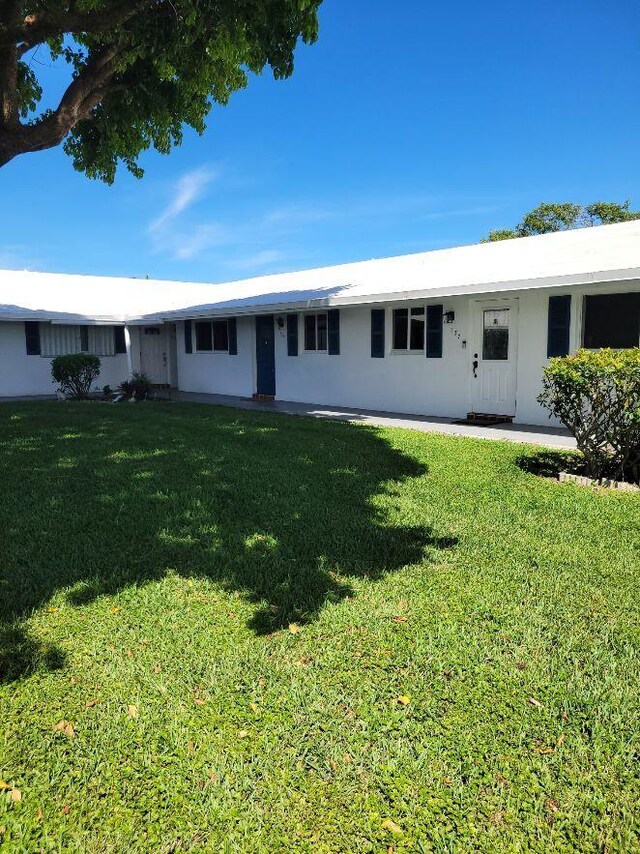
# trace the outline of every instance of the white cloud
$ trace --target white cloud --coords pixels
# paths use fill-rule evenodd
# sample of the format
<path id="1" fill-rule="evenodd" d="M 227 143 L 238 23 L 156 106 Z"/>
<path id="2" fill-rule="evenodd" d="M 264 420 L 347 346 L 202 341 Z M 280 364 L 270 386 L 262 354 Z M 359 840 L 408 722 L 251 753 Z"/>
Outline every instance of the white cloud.
<path id="1" fill-rule="evenodd" d="M 225 244 L 228 239 L 225 229 L 217 224 L 203 224 L 196 227 L 187 234 L 176 234 L 172 240 L 172 250 L 175 258 L 181 260 L 188 260 L 194 258 L 203 251 L 212 247 Z"/>
<path id="2" fill-rule="evenodd" d="M 241 256 L 231 260 L 227 263 L 227 267 L 238 270 L 251 270 L 268 266 L 282 261 L 287 257 L 285 252 L 275 249 L 265 249 L 254 253 Z"/>
<path id="3" fill-rule="evenodd" d="M 173 197 L 162 213 L 149 226 L 149 232 L 157 232 L 177 217 L 196 201 L 203 196 L 206 188 L 217 176 L 216 171 L 208 167 L 201 167 L 186 173 L 180 177 L 174 186 L 174 192 Z"/>

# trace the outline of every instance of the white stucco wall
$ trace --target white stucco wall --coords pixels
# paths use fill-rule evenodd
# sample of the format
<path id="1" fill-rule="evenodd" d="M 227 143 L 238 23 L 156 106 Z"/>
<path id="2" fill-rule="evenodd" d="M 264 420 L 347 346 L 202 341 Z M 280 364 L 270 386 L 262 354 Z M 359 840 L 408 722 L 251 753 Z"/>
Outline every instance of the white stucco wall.
<path id="1" fill-rule="evenodd" d="M 50 377 L 52 357 L 30 356 L 26 354 L 24 326 L 23 322 L 0 322 L 0 397 L 54 394 L 56 386 Z M 113 356 L 101 356 L 101 372 L 96 384 L 101 387 L 109 383 L 113 388 L 128 376 L 126 355 L 120 354 Z"/>
<path id="2" fill-rule="evenodd" d="M 203 353 L 186 353 L 184 343 L 184 322 L 177 323 L 177 376 L 179 389 L 184 391 L 250 397 L 255 390 L 255 340 L 254 333 L 255 319 L 251 317 L 237 319 L 237 335 L 238 351 L 237 355 L 211 352 Z M 195 335 L 192 341 L 195 349 Z"/>
<path id="3" fill-rule="evenodd" d="M 465 412 L 466 386 L 456 379 L 463 376 L 470 351 L 462 347 L 463 335 L 459 339 L 455 333 L 466 326 L 466 305 L 463 299 L 444 300 L 444 309 L 456 311 L 455 324 L 443 324 L 443 358 L 426 358 L 424 353 L 395 353 L 391 352 L 392 334 L 392 306 L 387 306 L 385 337 L 386 354 L 384 358 L 371 358 L 370 307 L 353 307 L 340 309 L 340 355 L 329 355 L 325 352 L 305 352 L 302 322 L 299 328 L 299 357 L 287 357 L 286 328 L 276 332 L 276 375 L 277 397 L 287 400 L 421 414 L 440 414 L 446 416 L 457 416 Z M 422 302 L 398 303 L 396 307 L 426 304 Z"/>
<path id="4" fill-rule="evenodd" d="M 541 388 L 542 371 L 547 362 L 548 296 L 572 294 L 570 346 L 572 352 L 581 347 L 584 295 L 640 290 L 640 281 L 603 285 L 515 291 L 432 300 L 455 314 L 455 322 L 443 325 L 443 358 L 426 358 L 424 354 L 392 353 L 392 308 L 428 305 L 429 301 L 406 301 L 375 306 L 344 307 L 340 309 L 340 355 L 304 351 L 302 314 L 299 318 L 299 356 L 288 357 L 286 325 L 275 329 L 276 372 L 276 397 L 281 400 L 447 417 L 463 417 L 471 408 L 472 376 L 471 365 L 479 337 L 479 301 L 517 300 L 516 423 L 550 425 L 548 414 L 535 400 Z M 184 352 L 184 323 L 177 323 L 176 348 L 178 388 L 187 391 L 249 397 L 256 391 L 255 336 L 255 316 L 237 318 L 238 354 Z M 23 323 L 3 321 L 0 325 L 0 396 L 27 395 L 54 393 L 50 375 L 50 358 L 26 355 Z M 370 308 L 386 308 L 385 358 L 371 358 Z M 126 356 L 102 357 L 102 370 L 99 385 L 116 385 L 129 374 Z M 140 368 L 140 329 L 133 325 L 130 329 L 132 370 Z"/>
<path id="5" fill-rule="evenodd" d="M 276 325 L 276 395 L 278 399 L 319 404 L 448 417 L 462 417 L 473 408 L 471 366 L 474 350 L 478 347 L 479 303 L 497 300 L 517 300 L 516 423 L 558 426 L 535 400 L 541 389 L 542 371 L 547 362 L 548 299 L 550 295 L 572 294 L 570 347 L 573 352 L 582 345 L 583 297 L 588 294 L 637 290 L 640 286 L 637 281 L 620 284 L 491 293 L 470 297 L 457 297 L 435 301 L 443 304 L 444 311 L 455 311 L 455 322 L 443 325 L 443 357 L 439 359 L 426 358 L 424 354 L 393 353 L 392 349 L 392 308 L 430 304 L 423 301 L 405 301 L 386 305 L 385 358 L 370 358 L 370 311 L 372 306 L 346 307 L 340 309 L 340 355 L 304 351 L 302 314 L 299 323 L 299 356 L 288 357 L 286 325 L 280 330 Z M 178 365 L 179 387 L 184 390 L 243 396 L 250 396 L 255 390 L 255 318 L 238 319 L 238 355 L 214 354 L 185 354 L 182 324 L 178 329 Z"/>

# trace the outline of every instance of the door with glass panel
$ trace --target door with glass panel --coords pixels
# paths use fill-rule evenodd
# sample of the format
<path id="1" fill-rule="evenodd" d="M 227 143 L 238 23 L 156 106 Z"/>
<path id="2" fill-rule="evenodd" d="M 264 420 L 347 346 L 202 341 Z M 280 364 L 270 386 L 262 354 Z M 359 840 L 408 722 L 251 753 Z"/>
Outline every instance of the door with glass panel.
<path id="1" fill-rule="evenodd" d="M 514 416 L 516 403 L 518 308 L 518 299 L 476 303 L 474 312 L 475 320 L 474 344 L 471 354 L 471 386 L 472 412 L 479 413 Z"/>

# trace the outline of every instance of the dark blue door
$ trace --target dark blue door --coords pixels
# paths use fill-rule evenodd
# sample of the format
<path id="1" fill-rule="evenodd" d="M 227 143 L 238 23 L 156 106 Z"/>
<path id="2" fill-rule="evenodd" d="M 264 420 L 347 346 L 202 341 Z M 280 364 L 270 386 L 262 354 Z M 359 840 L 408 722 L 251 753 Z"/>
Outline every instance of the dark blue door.
<path id="1" fill-rule="evenodd" d="M 276 390 L 275 367 L 275 344 L 274 315 L 256 316 L 256 350 L 257 372 L 257 394 L 275 396 Z"/>

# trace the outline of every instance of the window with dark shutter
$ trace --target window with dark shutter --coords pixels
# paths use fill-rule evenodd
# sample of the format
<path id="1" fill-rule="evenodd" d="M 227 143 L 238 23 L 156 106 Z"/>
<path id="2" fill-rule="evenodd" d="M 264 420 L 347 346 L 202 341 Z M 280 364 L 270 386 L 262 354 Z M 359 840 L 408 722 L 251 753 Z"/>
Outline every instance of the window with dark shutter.
<path id="1" fill-rule="evenodd" d="M 192 337 L 192 321 L 187 319 L 184 323 L 184 333 L 185 353 L 190 354 L 193 352 Z"/>
<path id="2" fill-rule="evenodd" d="M 237 322 L 235 317 L 233 318 L 229 318 L 228 323 L 228 351 L 230 355 L 237 355 Z"/>
<path id="3" fill-rule="evenodd" d="M 340 355 L 340 325 L 339 327 L 340 315 L 338 309 L 333 309 L 328 311 L 328 355 Z"/>
<path id="4" fill-rule="evenodd" d="M 298 314 L 289 314 L 287 317 L 287 350 L 288 356 L 294 357 L 298 356 Z"/>
<path id="5" fill-rule="evenodd" d="M 571 295 L 549 296 L 548 305 L 548 324 L 547 357 L 565 356 L 569 353 L 570 335 Z"/>
<path id="6" fill-rule="evenodd" d="M 116 326 L 113 328 L 114 336 L 114 350 L 115 354 L 126 354 L 126 347 L 125 330 L 123 326 Z"/>
<path id="7" fill-rule="evenodd" d="M 38 321 L 24 322 L 26 353 L 28 355 L 41 355 L 40 332 L 40 325 Z"/>
<path id="8" fill-rule="evenodd" d="M 443 352 L 443 305 L 428 305 L 427 310 L 426 347 L 426 358 L 442 358 Z"/>
<path id="9" fill-rule="evenodd" d="M 385 354 L 385 309 L 371 309 L 371 358 L 384 358 Z"/>

